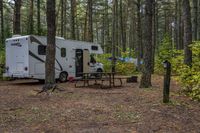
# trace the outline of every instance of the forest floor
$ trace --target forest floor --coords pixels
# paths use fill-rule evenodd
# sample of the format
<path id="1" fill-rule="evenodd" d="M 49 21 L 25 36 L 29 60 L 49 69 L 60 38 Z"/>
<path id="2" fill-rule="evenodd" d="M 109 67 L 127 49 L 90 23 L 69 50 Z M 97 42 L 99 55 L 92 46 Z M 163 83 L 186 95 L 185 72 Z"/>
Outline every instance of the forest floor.
<path id="1" fill-rule="evenodd" d="M 0 133 L 177 133 L 200 133 L 200 103 L 191 100 L 180 92 L 180 86 L 173 80 L 171 84 L 171 102 L 168 104 L 162 104 L 162 94 L 163 78 L 159 76 L 153 76 L 153 87 L 149 89 L 139 89 L 139 83 L 125 83 L 123 87 L 108 89 L 101 89 L 97 87 L 89 88 L 75 88 L 73 83 L 62 83 L 58 85 L 64 89 L 64 91 L 51 93 L 48 95 L 44 93 L 37 95 L 37 91 L 42 88 L 42 84 L 40 84 L 36 81 L 32 80 L 0 81 Z"/>

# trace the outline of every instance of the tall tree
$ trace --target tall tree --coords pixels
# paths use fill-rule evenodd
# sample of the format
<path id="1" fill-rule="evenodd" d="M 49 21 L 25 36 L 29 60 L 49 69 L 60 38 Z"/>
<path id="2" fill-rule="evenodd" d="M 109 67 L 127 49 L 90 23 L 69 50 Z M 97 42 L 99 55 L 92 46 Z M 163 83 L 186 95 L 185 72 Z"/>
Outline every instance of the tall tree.
<path id="1" fill-rule="evenodd" d="M 178 10 L 177 8 L 178 12 L 178 19 L 177 17 L 178 21 L 178 25 L 177 23 L 178 31 L 177 29 L 178 34 L 177 35 L 177 41 L 178 39 L 177 43 L 178 41 L 177 45 L 177 49 L 182 50 L 183 48 L 183 28 L 184 30 L 183 26 L 184 28 L 184 23 L 182 21 L 182 17 L 183 19 L 182 14 L 182 9 L 181 11 L 182 1 L 184 0 L 178 0 L 178 5 L 177 6 Z"/>
<path id="2" fill-rule="evenodd" d="M 64 35 L 64 4 L 67 4 L 63 2 L 65 1 L 63 0 L 61 0 L 61 28 L 60 26 L 61 30 L 61 37 L 65 36 Z"/>
<path id="3" fill-rule="evenodd" d="M 156 13 L 157 9 L 156 11 L 157 5 L 157 4 L 155 0 L 153 0 L 153 4 L 152 15 L 153 13 L 152 17 L 153 15 L 152 22 L 152 67 L 151 67 L 152 69 L 152 73 L 154 73 L 154 69 L 155 59 L 155 50 L 157 43 L 156 45 L 157 41 L 157 24 L 156 26 L 157 22 L 156 23 L 157 19 L 157 11 Z"/>
<path id="4" fill-rule="evenodd" d="M 71 0 L 71 39 L 76 39 L 75 27 L 76 13 L 76 0 Z"/>
<path id="5" fill-rule="evenodd" d="M 116 62 L 115 58 L 116 54 L 116 47 L 118 38 L 116 37 L 118 36 L 117 29 L 118 25 L 117 27 L 118 23 L 117 13 L 118 9 L 118 0 L 114 0 L 113 3 L 113 7 L 112 11 L 113 9 L 112 22 L 112 72 L 113 72 L 117 71 L 115 69 Z"/>
<path id="6" fill-rule="evenodd" d="M 126 50 L 126 28 L 125 30 L 126 25 L 126 23 L 125 25 L 126 20 L 123 14 L 124 13 L 123 10 L 123 4 L 122 0 L 120 0 L 120 24 L 121 32 L 121 36 L 120 40 L 121 38 L 121 43 L 123 52 L 127 51 Z"/>
<path id="7" fill-rule="evenodd" d="M 111 43 L 110 39 L 111 41 L 110 36 L 110 30 L 109 15 L 109 1 L 107 0 L 105 0 L 105 43 L 106 47 L 105 52 L 107 52 L 107 53 L 111 51 L 110 48 L 111 50 L 110 41 Z"/>
<path id="8" fill-rule="evenodd" d="M 193 0 L 193 39 L 196 41 L 198 38 L 198 0 Z"/>
<path id="9" fill-rule="evenodd" d="M 141 63 L 140 65 L 141 59 L 143 55 L 142 44 L 143 46 L 142 41 L 142 37 L 141 22 L 141 12 L 140 14 L 141 6 L 141 0 L 137 0 L 137 4 L 136 2 L 137 8 L 137 40 L 136 53 L 138 64 L 138 69 L 141 70 Z"/>
<path id="10" fill-rule="evenodd" d="M 47 31 L 48 29 L 47 38 L 47 44 L 46 55 L 45 72 L 45 89 L 48 89 L 46 90 L 53 88 L 53 87 L 55 83 L 55 48 L 56 50 L 55 43 L 56 29 L 55 20 L 56 22 L 55 7 L 56 4 L 55 0 L 47 0 Z"/>
<path id="11" fill-rule="evenodd" d="M 190 44 L 192 44 L 192 31 L 191 16 L 191 11 L 190 4 L 189 0 L 183 0 L 182 6 L 183 8 L 183 12 L 184 28 L 184 63 L 188 65 L 189 66 L 191 66 L 192 62 L 192 52 L 189 47 Z"/>
<path id="12" fill-rule="evenodd" d="M 1 19 L 0 17 L 1 21 L 1 42 L 3 45 L 4 41 L 4 19 L 3 6 L 3 0 L 0 0 L 0 11 Z"/>
<path id="13" fill-rule="evenodd" d="M 40 5 L 41 4 L 40 0 L 37 0 L 37 34 L 40 35 L 41 35 L 41 24 L 40 15 L 41 17 L 40 12 L 41 12 Z"/>
<path id="14" fill-rule="evenodd" d="M 20 20 L 21 16 L 21 0 L 14 0 L 15 3 L 14 8 L 14 16 L 13 29 L 13 33 L 16 34 L 20 34 L 21 33 L 21 29 L 20 26 L 21 28 L 20 24 L 21 18 Z"/>
<path id="15" fill-rule="evenodd" d="M 198 0 L 198 25 L 199 23 L 198 28 L 198 40 L 200 40 L 200 0 Z"/>
<path id="16" fill-rule="evenodd" d="M 34 12 L 34 8 L 33 10 L 34 6 L 34 1 L 32 0 L 30 0 L 30 5 L 29 12 L 29 16 L 28 29 L 28 34 L 33 34 L 34 28 L 34 26 L 33 23 L 34 25 L 33 18 L 34 13 L 33 15 Z"/>
<path id="17" fill-rule="evenodd" d="M 87 41 L 92 42 L 93 42 L 93 0 L 89 0 L 87 1 L 88 7 L 88 36 Z"/>
<path id="18" fill-rule="evenodd" d="M 152 62 L 152 12 L 153 4 L 153 0 L 145 0 L 145 12 L 144 29 L 145 29 L 144 36 L 144 69 L 142 71 L 142 75 L 140 84 L 140 88 L 147 88 L 152 86 L 151 82 L 151 78 Z"/>

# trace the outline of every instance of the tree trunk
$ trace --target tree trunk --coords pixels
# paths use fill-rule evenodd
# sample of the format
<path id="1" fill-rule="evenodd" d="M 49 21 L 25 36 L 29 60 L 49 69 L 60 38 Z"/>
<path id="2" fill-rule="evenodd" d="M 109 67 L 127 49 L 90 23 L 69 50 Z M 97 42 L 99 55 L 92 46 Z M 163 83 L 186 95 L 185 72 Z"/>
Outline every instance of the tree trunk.
<path id="1" fill-rule="evenodd" d="M 177 50 L 178 48 L 178 0 L 175 0 L 175 22 L 174 35 L 174 39 L 175 37 L 174 42 Z"/>
<path id="2" fill-rule="evenodd" d="M 40 0 L 37 0 L 37 34 L 40 35 L 41 35 L 41 26 L 40 13 L 41 9 L 40 11 Z"/>
<path id="3" fill-rule="evenodd" d="M 182 11 L 181 13 L 182 0 L 178 0 L 178 6 L 177 4 L 178 8 L 178 22 L 177 27 L 178 25 L 178 32 L 177 30 L 178 34 L 178 35 L 177 39 L 178 41 L 177 48 L 178 50 L 182 50 L 183 48 L 183 33 L 184 25 L 182 21 Z"/>
<path id="4" fill-rule="evenodd" d="M 158 19 L 156 19 L 157 15 L 157 11 L 156 13 L 157 9 L 156 11 L 157 5 L 157 4 L 155 0 L 153 0 L 153 10 L 151 11 L 153 11 L 152 15 L 153 13 L 152 26 L 152 68 L 151 66 L 152 71 L 151 69 L 152 75 L 154 73 L 154 69 L 155 59 L 155 51 L 157 39 L 157 28 L 156 24 L 157 24 L 156 20 Z"/>
<path id="5" fill-rule="evenodd" d="M 136 38 L 137 40 L 136 36 L 136 32 L 137 34 L 136 29 L 136 23 L 135 8 L 135 4 L 131 1 L 133 0 L 129 0 L 128 3 L 129 8 L 126 9 L 130 11 L 127 13 L 127 16 L 130 16 L 129 21 L 130 21 L 129 28 L 130 28 L 128 32 L 129 33 L 128 38 L 128 44 L 130 51 L 133 50 L 135 50 L 136 56 L 137 58 L 138 47 L 137 49 Z"/>
<path id="6" fill-rule="evenodd" d="M 141 70 L 141 64 L 140 64 L 142 56 L 143 56 L 142 53 L 143 53 L 142 50 L 143 52 L 142 47 L 142 37 L 141 22 L 141 15 L 140 10 L 141 4 L 141 0 L 137 0 L 137 45 L 136 50 L 137 48 L 136 53 L 138 65 L 138 70 Z"/>
<path id="7" fill-rule="evenodd" d="M 198 39 L 200 42 L 200 0 L 198 0 L 198 25 L 199 23 L 198 28 Z"/>
<path id="8" fill-rule="evenodd" d="M 92 0 L 88 0 L 88 36 L 87 41 L 92 42 L 93 42 L 93 16 L 92 18 L 93 14 L 93 1 Z"/>
<path id="9" fill-rule="evenodd" d="M 1 15 L 0 13 L 1 17 L 1 42 L 3 46 L 4 43 L 4 20 L 3 7 L 3 0 L 0 0 L 0 11 Z"/>
<path id="10" fill-rule="evenodd" d="M 152 12 L 153 4 L 153 0 L 145 0 L 145 17 L 144 26 L 145 30 L 144 35 L 144 68 L 142 72 L 142 76 L 140 84 L 140 88 L 148 88 L 152 86 L 151 83 L 151 77 L 152 59 L 151 61 L 152 57 Z"/>
<path id="11" fill-rule="evenodd" d="M 120 21 L 121 35 L 121 39 L 120 43 L 121 41 L 122 51 L 125 52 L 126 50 L 126 35 L 125 28 L 125 24 L 124 24 L 126 21 L 123 14 L 123 5 L 122 0 L 120 0 Z"/>
<path id="12" fill-rule="evenodd" d="M 64 0 L 61 0 L 61 26 L 60 24 L 61 32 L 61 37 L 64 37 L 64 3 L 65 5 Z"/>
<path id="13" fill-rule="evenodd" d="M 33 0 L 31 0 L 30 3 L 29 17 L 29 22 L 28 26 L 29 24 L 28 30 L 28 34 L 33 34 L 34 29 L 33 26 L 33 11 L 34 5 Z"/>
<path id="14" fill-rule="evenodd" d="M 13 29 L 13 33 L 16 34 L 20 34 L 21 33 L 20 29 L 21 31 L 20 24 L 21 18 L 20 20 L 21 12 L 20 13 L 21 8 L 21 0 L 15 0 L 14 12 L 14 16 Z"/>
<path id="15" fill-rule="evenodd" d="M 189 66 L 193 65 L 192 64 L 192 52 L 189 47 L 190 44 L 192 44 L 192 30 L 191 17 L 191 13 L 190 4 L 189 0 L 183 0 L 183 10 L 184 26 L 184 63 L 188 65 Z"/>
<path id="16" fill-rule="evenodd" d="M 67 29 L 67 8 L 68 2 L 67 4 L 68 0 L 64 0 L 64 4 L 65 3 L 63 7 L 64 13 L 63 18 L 64 16 L 64 28 L 63 26 L 64 30 L 63 28 L 64 34 L 64 38 L 67 38 L 67 32 L 68 34 Z"/>
<path id="17" fill-rule="evenodd" d="M 113 72 L 117 71 L 115 69 L 116 62 L 115 58 L 116 54 L 116 47 L 118 38 L 117 37 L 117 29 L 118 31 L 117 26 L 118 28 L 117 24 L 118 26 L 117 15 L 117 9 L 118 5 L 117 7 L 118 3 L 118 0 L 114 0 L 113 3 L 113 8 L 112 23 L 112 72 Z"/>
<path id="18" fill-rule="evenodd" d="M 56 50 L 55 43 L 56 30 L 55 19 L 56 19 L 55 12 L 55 0 L 47 0 L 47 31 L 48 29 L 47 38 L 47 44 L 46 55 L 45 72 L 45 86 L 49 86 L 51 87 L 47 89 L 51 89 L 52 85 L 56 84 L 55 83 L 55 48 Z"/>
<path id="19" fill-rule="evenodd" d="M 198 38 L 198 0 L 193 0 L 193 40 L 195 40 L 195 42 Z"/>
<path id="20" fill-rule="evenodd" d="M 110 36 L 110 32 L 109 17 L 109 9 L 108 0 L 105 0 L 105 5 L 106 3 L 105 10 L 105 24 L 106 22 L 105 27 L 105 38 L 106 48 L 105 49 L 106 53 L 110 53 L 111 51 L 111 45 L 110 41 L 111 43 L 110 39 L 111 41 Z"/>
<path id="21" fill-rule="evenodd" d="M 75 39 L 74 40 L 76 39 L 75 29 L 75 25 L 76 11 L 76 0 L 71 0 L 71 39 Z"/>

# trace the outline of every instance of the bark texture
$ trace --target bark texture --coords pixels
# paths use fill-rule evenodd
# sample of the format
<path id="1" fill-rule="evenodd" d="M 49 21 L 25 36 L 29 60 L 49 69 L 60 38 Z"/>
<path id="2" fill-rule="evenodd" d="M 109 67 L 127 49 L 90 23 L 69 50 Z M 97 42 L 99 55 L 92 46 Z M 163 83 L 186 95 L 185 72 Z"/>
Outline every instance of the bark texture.
<path id="1" fill-rule="evenodd" d="M 44 70 L 46 70 L 45 79 L 45 85 L 47 86 L 51 85 L 50 86 L 55 84 L 55 39 L 56 33 L 55 18 L 56 20 L 55 11 L 55 0 L 47 0 L 47 24 L 48 28 L 47 26 L 48 31 L 47 38 L 47 42 L 46 57 L 46 61 L 45 65 L 46 69 Z"/>
<path id="2" fill-rule="evenodd" d="M 1 21 L 1 43 L 4 44 L 4 20 L 3 7 L 3 0 L 0 0 L 0 13 L 1 19 L 0 17 Z"/>
<path id="3" fill-rule="evenodd" d="M 93 0 L 88 0 L 88 36 L 87 41 L 92 42 L 93 42 Z"/>
<path id="4" fill-rule="evenodd" d="M 40 35 L 41 35 L 41 26 L 40 13 L 40 0 L 37 0 L 37 34 Z"/>
<path id="5" fill-rule="evenodd" d="M 145 17 L 144 26 L 145 30 L 144 35 L 144 67 L 142 71 L 142 76 L 140 84 L 140 88 L 148 88 L 152 86 L 151 81 L 151 77 L 152 63 L 152 59 L 151 61 L 152 57 L 152 12 L 153 4 L 153 0 L 145 0 Z"/>
<path id="6" fill-rule="evenodd" d="M 183 12 L 184 28 L 184 63 L 189 66 L 191 66 L 192 62 L 192 52 L 189 47 L 190 44 L 192 44 L 192 30 L 191 17 L 191 13 L 190 4 L 189 0 L 183 0 Z"/>
<path id="7" fill-rule="evenodd" d="M 75 25 L 76 11 L 76 0 L 71 0 L 71 39 L 76 39 L 75 29 Z"/>
<path id="8" fill-rule="evenodd" d="M 13 33 L 16 34 L 20 34 L 21 32 L 20 24 L 21 18 L 20 20 L 21 14 L 21 0 L 15 0 L 14 12 L 14 16 L 13 29 Z"/>

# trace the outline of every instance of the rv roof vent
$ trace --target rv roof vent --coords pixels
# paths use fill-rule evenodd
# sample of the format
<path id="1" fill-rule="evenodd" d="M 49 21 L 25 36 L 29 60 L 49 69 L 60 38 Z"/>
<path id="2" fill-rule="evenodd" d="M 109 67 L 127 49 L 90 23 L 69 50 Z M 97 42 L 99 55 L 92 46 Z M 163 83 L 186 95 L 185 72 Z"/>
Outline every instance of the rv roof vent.
<path id="1" fill-rule="evenodd" d="M 65 40 L 63 37 L 57 37 L 55 38 Z"/>
<path id="2" fill-rule="evenodd" d="M 21 37 L 21 35 L 13 35 L 12 38 L 19 37 Z"/>

